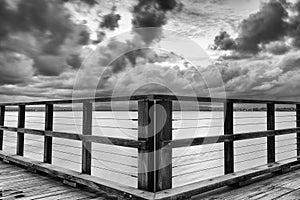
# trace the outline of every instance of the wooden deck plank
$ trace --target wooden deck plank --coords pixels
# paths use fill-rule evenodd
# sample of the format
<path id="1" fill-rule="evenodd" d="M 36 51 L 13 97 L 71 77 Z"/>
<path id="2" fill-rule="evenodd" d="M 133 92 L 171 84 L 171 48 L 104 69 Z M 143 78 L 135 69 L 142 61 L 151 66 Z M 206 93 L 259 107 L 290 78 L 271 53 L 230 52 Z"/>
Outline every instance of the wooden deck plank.
<path id="1" fill-rule="evenodd" d="M 155 197 L 154 193 L 149 192 L 140 190 L 133 187 L 124 185 L 105 179 L 80 173 L 76 171 L 71 170 L 61 167 L 41 162 L 25 157 L 20 156 L 0 151 L 0 158 L 8 160 L 12 163 L 19 165 L 26 168 L 30 168 L 36 170 L 37 172 L 47 174 L 56 178 L 64 179 L 65 180 L 74 182 L 80 185 L 84 185 L 97 191 L 104 191 L 108 194 L 113 194 L 122 197 L 121 199 L 124 199 L 124 196 L 133 199 L 147 199 L 151 200 Z"/>
<path id="2" fill-rule="evenodd" d="M 300 195 L 300 170 L 295 170 L 284 174 L 272 177 L 268 179 L 253 183 L 249 185 L 243 187 L 237 188 L 228 188 L 228 191 L 220 190 L 215 192 L 210 192 L 209 195 L 200 195 L 194 198 L 195 200 L 200 198 L 206 200 L 225 200 L 229 199 L 240 200 L 263 200 L 278 199 L 282 200 L 289 199 L 299 199 Z"/>
<path id="3" fill-rule="evenodd" d="M 0 199 L 51 199 L 82 199 L 80 200 L 89 199 L 121 199 L 102 190 L 92 192 L 88 187 L 76 188 L 64 185 L 62 181 L 48 176 L 44 176 L 27 171 L 20 167 L 4 163 L 0 160 L 0 193 L 2 190 L 2 196 Z M 299 199 L 300 191 L 300 172 L 299 167 L 296 166 L 295 170 L 291 171 L 287 173 L 275 176 L 275 174 L 267 176 L 273 176 L 272 178 L 261 181 L 255 182 L 252 184 L 232 190 L 219 193 L 211 193 L 210 196 L 202 197 L 200 199 L 213 200 L 223 200 L 232 199 L 239 200 L 278 199 Z M 279 173 L 279 171 L 275 169 L 274 173 Z M 194 198 L 199 200 L 199 196 Z M 1 174 L 1 168 L 3 169 Z"/>
<path id="4" fill-rule="evenodd" d="M 271 178 L 267 179 L 263 181 L 254 183 L 254 184 L 239 188 L 239 192 L 238 195 L 236 190 L 232 190 L 224 194 L 218 195 L 218 198 L 221 199 L 235 198 L 236 199 L 245 199 L 250 197 L 248 196 L 253 196 L 257 195 L 261 193 L 262 188 L 268 188 L 269 186 L 276 187 L 283 187 L 291 182 L 295 182 L 295 179 L 293 179 L 295 175 L 295 173 L 287 173 L 289 174 L 285 174 L 285 176 L 275 176 Z"/>
<path id="5" fill-rule="evenodd" d="M 56 196 L 63 193 L 70 193 L 72 189 L 61 186 L 54 186 L 56 187 L 46 188 L 42 187 L 36 190 L 25 191 L 24 193 L 25 193 L 24 199 L 37 199 L 50 198 L 48 197 L 54 195 Z M 80 191 L 76 190 L 77 194 L 80 194 Z M 40 198 L 36 198 L 37 195 Z"/>
<path id="6" fill-rule="evenodd" d="M 66 185 L 62 183 L 62 181 L 48 176 L 44 176 L 28 171 L 24 168 L 10 164 L 0 161 L 0 199 L 6 200 L 11 199 L 20 199 L 24 200 L 29 199 L 79 199 L 119 199 L 103 191 L 93 191 L 89 188 L 85 187 L 79 188 L 74 188 Z"/>
<path id="7" fill-rule="evenodd" d="M 294 200 L 299 199 L 300 195 L 300 190 L 296 190 L 289 193 L 278 197 L 277 196 L 276 200 Z"/>

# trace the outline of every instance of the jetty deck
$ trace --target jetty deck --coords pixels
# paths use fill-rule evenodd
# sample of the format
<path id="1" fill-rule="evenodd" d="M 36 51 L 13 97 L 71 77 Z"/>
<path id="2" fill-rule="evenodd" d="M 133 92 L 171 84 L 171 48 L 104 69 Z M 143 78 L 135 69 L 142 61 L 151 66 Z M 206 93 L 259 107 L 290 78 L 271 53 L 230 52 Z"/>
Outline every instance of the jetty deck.
<path id="1" fill-rule="evenodd" d="M 101 191 L 96 191 L 84 186 L 77 188 L 64 184 L 63 181 L 46 175 L 43 175 L 28 171 L 26 168 L 6 163 L 0 160 L 0 199 L 56 199 L 70 199 L 74 200 L 93 199 L 119 199 L 114 196 Z"/>

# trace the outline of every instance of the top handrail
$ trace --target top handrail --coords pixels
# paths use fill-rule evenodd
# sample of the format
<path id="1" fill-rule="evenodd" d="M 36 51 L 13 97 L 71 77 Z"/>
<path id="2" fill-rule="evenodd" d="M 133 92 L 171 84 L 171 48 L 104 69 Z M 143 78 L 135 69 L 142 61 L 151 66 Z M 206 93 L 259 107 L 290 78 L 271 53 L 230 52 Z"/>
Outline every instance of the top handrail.
<path id="1" fill-rule="evenodd" d="M 138 95 L 130 96 L 108 97 L 101 97 L 81 98 L 75 99 L 53 100 L 38 101 L 24 102 L 1 103 L 0 102 L 0 106 L 7 106 L 30 105 L 34 105 L 57 104 L 69 104 L 73 103 L 94 102 L 108 102 L 127 101 L 150 100 L 156 100 L 179 101 L 188 101 L 193 102 L 191 101 L 210 103 L 210 102 L 215 103 L 222 103 L 229 102 L 234 103 L 257 104 L 300 104 L 300 101 L 290 101 L 268 100 L 246 99 L 217 98 L 205 97 L 180 96 L 170 95 L 154 94 L 149 95 Z"/>

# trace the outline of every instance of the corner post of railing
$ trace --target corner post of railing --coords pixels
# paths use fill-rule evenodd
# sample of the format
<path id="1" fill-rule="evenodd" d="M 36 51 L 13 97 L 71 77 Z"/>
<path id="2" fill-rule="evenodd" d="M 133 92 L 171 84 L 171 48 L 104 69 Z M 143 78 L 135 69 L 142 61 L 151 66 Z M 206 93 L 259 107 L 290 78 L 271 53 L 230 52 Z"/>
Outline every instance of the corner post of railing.
<path id="1" fill-rule="evenodd" d="M 83 102 L 83 111 L 82 134 L 85 135 L 92 135 L 92 109 L 93 105 L 91 102 L 85 101 L 87 102 Z M 87 142 L 83 141 L 82 144 L 82 173 L 91 175 L 91 171 L 92 153 L 92 146 L 91 142 Z"/>
<path id="2" fill-rule="evenodd" d="M 224 173 L 226 174 L 233 173 L 234 171 L 234 145 L 233 141 L 228 141 L 224 142 Z M 225 102 L 224 105 L 224 134 L 227 135 L 232 135 L 234 131 L 233 128 L 233 102 Z"/>
<path id="3" fill-rule="evenodd" d="M 154 136 L 155 127 L 154 118 L 154 100 L 144 99 L 146 100 L 139 100 L 138 103 L 138 141 L 147 142 L 147 146 L 145 149 L 141 148 L 138 149 L 138 189 L 145 190 L 145 191 L 154 192 L 155 190 L 154 181 L 155 183 L 154 159 L 155 161 L 154 150 L 155 145 Z"/>
<path id="4" fill-rule="evenodd" d="M 269 135 L 271 136 L 267 136 L 267 164 L 275 162 L 275 136 L 273 135 Z M 275 104 L 273 103 L 268 103 L 267 106 L 267 130 L 275 130 Z"/>
<path id="5" fill-rule="evenodd" d="M 299 128 L 300 126 L 300 104 L 296 104 L 296 127 Z M 297 160 L 300 161 L 300 132 L 297 132 Z"/>
<path id="6" fill-rule="evenodd" d="M 168 141 L 172 141 L 172 100 L 157 100 L 156 103 L 155 117 L 156 127 L 156 169 L 157 173 L 156 178 L 157 178 L 156 191 L 160 191 L 172 188 L 172 149 L 170 145 L 163 142 Z"/>
<path id="7" fill-rule="evenodd" d="M 4 125 L 5 117 L 5 106 L 0 106 L 0 126 L 3 126 Z M 0 150 L 3 150 L 3 130 L 0 130 Z"/>
<path id="8" fill-rule="evenodd" d="M 51 164 L 52 162 L 52 144 L 53 140 L 51 136 L 45 136 L 44 139 L 44 158 L 43 158 L 45 163 L 47 163 Z M 45 131 L 52 131 L 53 129 L 53 104 L 46 104 L 45 107 Z"/>
<path id="9" fill-rule="evenodd" d="M 16 154 L 22 156 L 24 155 L 24 132 L 17 132 L 17 149 Z M 24 128 L 25 126 L 25 109 L 26 109 L 25 105 L 19 105 L 18 116 L 18 128 Z"/>
<path id="10" fill-rule="evenodd" d="M 138 140 L 147 143 L 147 148 L 138 148 L 138 189 L 145 190 L 151 192 L 156 192 L 172 188 L 172 147 L 168 144 L 164 146 L 165 141 L 172 141 L 172 101 L 160 99 L 156 100 L 148 99 L 138 101 Z"/>

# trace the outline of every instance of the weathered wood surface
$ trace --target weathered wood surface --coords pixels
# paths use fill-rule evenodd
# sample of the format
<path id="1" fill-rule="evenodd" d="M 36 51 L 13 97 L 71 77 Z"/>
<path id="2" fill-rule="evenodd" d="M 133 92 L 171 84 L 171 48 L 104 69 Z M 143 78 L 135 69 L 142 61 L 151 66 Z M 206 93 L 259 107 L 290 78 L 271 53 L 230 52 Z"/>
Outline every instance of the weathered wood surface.
<path id="1" fill-rule="evenodd" d="M 242 99 L 232 99 L 220 98 L 200 97 L 182 96 L 166 95 L 162 95 L 153 94 L 149 95 L 137 95 L 131 96 L 109 97 L 99 97 L 91 98 L 75 99 L 55 100 L 45 101 L 23 102 L 4 103 L 0 103 L 0 106 L 8 106 L 29 105 L 33 105 L 56 104 L 70 104 L 74 103 L 93 102 L 102 102 L 123 101 L 127 101 L 148 100 L 163 100 L 178 101 L 211 102 L 215 102 L 224 103 L 224 102 L 241 103 L 265 104 L 273 103 L 276 104 L 299 104 L 300 102 L 294 101 L 284 101 L 264 100 Z"/>
<path id="2" fill-rule="evenodd" d="M 78 140 L 80 141 L 98 143 L 103 144 L 120 146 L 134 148 L 142 148 L 142 149 L 146 148 L 146 142 L 142 141 L 138 141 L 130 139 L 119 138 L 113 137 L 107 137 L 92 135 L 87 135 L 72 133 L 61 132 L 55 131 L 39 130 L 35 129 L 23 128 L 10 127 L 4 126 L 0 126 L 0 130 L 6 131 L 23 133 L 28 134 L 35 135 L 52 137 L 59 138 L 74 140 Z"/>
<path id="3" fill-rule="evenodd" d="M 113 194 L 117 195 L 121 199 L 145 199 L 150 200 L 154 199 L 154 194 L 149 192 L 143 191 L 129 186 L 121 185 L 121 184 L 97 177 L 84 174 L 46 163 L 40 162 L 29 158 L 7 153 L 0 151 L 0 158 L 4 160 L 8 161 L 12 164 L 16 164 L 37 172 L 49 175 L 56 178 L 62 179 L 66 181 L 75 183 L 79 185 L 83 185 L 93 189 L 97 191 L 104 191 L 108 194 Z M 1 180 L 1 174 L 0 177 Z"/>
<path id="4" fill-rule="evenodd" d="M 235 141 L 239 141 L 243 140 L 259 138 L 271 136 L 276 136 L 285 135 L 293 133 L 296 133 L 300 131 L 300 127 L 296 128 L 281 129 L 273 130 L 261 131 L 249 132 L 234 134 L 220 135 L 214 136 L 200 137 L 184 139 L 178 139 L 166 141 L 164 141 L 164 145 L 170 144 L 172 148 L 177 148 L 194 146 L 201 145 L 220 143 L 224 142 Z M 1 125 L 0 128 L 1 130 Z"/>
<path id="5" fill-rule="evenodd" d="M 267 136 L 267 163 L 271 163 L 275 162 L 275 136 L 271 135 L 273 136 Z M 267 104 L 267 130 L 275 130 L 275 105 L 273 104 Z"/>
<path id="6" fill-rule="evenodd" d="M 90 142 L 83 142 L 82 145 L 82 173 L 88 174 L 91 175 L 91 171 L 92 169 L 91 165 L 92 161 L 92 154 L 91 156 L 92 150 L 92 143 Z M 92 103 L 88 102 L 85 102 L 83 105 L 83 123 L 82 134 L 85 135 L 92 135 L 92 114 L 93 112 L 92 107 L 93 107 Z"/>
<path id="7" fill-rule="evenodd" d="M 300 199 L 300 170 L 295 170 L 284 174 L 272 177 L 268 179 L 252 183 L 252 184 L 238 188 L 227 188 L 228 191 L 224 190 L 196 197 L 193 199 L 217 200 L 225 200 L 229 199 L 240 200 L 268 200 L 272 199 L 281 200 L 293 200 Z"/>
<path id="8" fill-rule="evenodd" d="M 52 162 L 52 148 L 53 138 L 48 136 L 45 136 L 44 139 L 44 162 L 47 163 L 51 164 Z M 51 104 L 46 104 L 45 109 L 45 130 L 50 131 L 54 130 L 53 129 L 53 110 L 54 106 Z"/>
<path id="9" fill-rule="evenodd" d="M 139 101 L 138 104 L 139 111 L 138 118 L 138 141 L 143 142 L 141 141 L 146 141 L 150 144 L 147 149 L 143 149 L 139 148 L 138 151 L 139 156 L 138 163 L 138 174 L 139 172 L 138 181 L 138 189 L 153 192 L 155 189 L 154 183 L 155 179 L 154 162 L 154 146 L 155 140 L 154 134 L 154 121 L 153 123 L 154 117 L 154 101 Z"/>
<path id="10" fill-rule="evenodd" d="M 294 162 L 278 163 L 273 163 L 268 165 L 264 165 L 252 168 L 237 172 L 221 176 L 205 180 L 193 183 L 190 184 L 156 193 L 156 199 L 162 199 L 166 200 L 173 199 L 184 199 L 192 197 L 200 194 L 227 186 L 231 186 L 249 180 L 249 179 L 263 175 L 272 174 L 277 174 L 285 171 L 291 169 L 292 166 L 295 170 L 300 168 L 299 162 L 295 161 Z"/>
<path id="11" fill-rule="evenodd" d="M 234 145 L 233 141 L 226 141 L 228 142 L 224 142 L 224 174 L 234 173 Z M 233 135 L 234 128 L 233 127 L 234 122 L 233 121 L 233 103 L 229 102 L 225 102 L 227 103 L 224 103 L 224 134 L 227 135 Z"/>
<path id="12" fill-rule="evenodd" d="M 0 161 L 0 199 L 43 199 L 82 199 L 118 199 L 118 197 L 109 194 L 103 191 L 95 191 L 88 188 L 87 187 L 75 188 L 65 185 L 60 181 L 47 176 L 43 176 L 30 172 L 23 168 L 9 164 Z"/>

